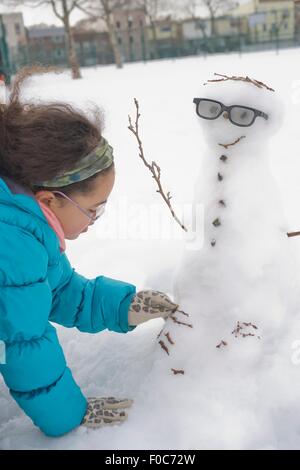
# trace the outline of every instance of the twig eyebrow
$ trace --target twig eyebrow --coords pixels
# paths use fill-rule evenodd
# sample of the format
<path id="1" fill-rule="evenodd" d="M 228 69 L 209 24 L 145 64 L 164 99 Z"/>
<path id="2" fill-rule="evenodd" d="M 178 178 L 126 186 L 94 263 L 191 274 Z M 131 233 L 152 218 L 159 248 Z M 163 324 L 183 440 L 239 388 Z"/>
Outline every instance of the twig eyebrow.
<path id="1" fill-rule="evenodd" d="M 206 85 L 209 83 L 215 82 L 219 82 L 231 80 L 236 81 L 242 81 L 246 82 L 251 83 L 257 87 L 260 88 L 264 88 L 270 91 L 275 91 L 274 89 L 268 86 L 264 83 L 260 81 L 251 78 L 247 76 L 246 77 L 238 76 L 229 76 L 221 74 L 215 73 L 213 74 L 216 76 L 223 77 L 219 79 L 215 79 L 207 80 L 207 82 L 203 84 Z"/>

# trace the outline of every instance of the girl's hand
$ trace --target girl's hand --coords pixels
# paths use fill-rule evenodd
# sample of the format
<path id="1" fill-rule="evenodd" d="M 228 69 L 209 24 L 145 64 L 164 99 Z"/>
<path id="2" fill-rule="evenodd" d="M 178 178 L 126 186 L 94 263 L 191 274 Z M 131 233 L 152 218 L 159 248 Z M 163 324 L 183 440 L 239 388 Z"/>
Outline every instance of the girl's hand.
<path id="1" fill-rule="evenodd" d="M 167 295 L 162 292 L 153 290 L 142 290 L 137 293 L 133 299 L 131 303 L 128 315 L 128 323 L 133 326 L 134 326 L 155 318 L 161 317 L 166 319 L 169 315 L 173 313 L 178 309 L 179 305 L 172 302 L 172 301 Z"/>
<path id="2" fill-rule="evenodd" d="M 109 425 L 119 424 L 126 420 L 128 416 L 125 411 L 119 411 L 132 406 L 133 401 L 129 399 L 123 399 L 119 400 L 114 397 L 100 397 L 98 398 L 92 397 L 87 399 L 88 401 L 88 407 L 85 415 L 82 421 L 81 425 L 86 427 L 93 428 L 97 428 Z"/>

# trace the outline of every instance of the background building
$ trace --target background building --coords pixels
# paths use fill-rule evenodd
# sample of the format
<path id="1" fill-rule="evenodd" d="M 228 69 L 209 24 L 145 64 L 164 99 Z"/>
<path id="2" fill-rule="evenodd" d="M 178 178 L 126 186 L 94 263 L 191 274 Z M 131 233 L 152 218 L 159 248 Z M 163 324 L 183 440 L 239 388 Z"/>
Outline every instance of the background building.
<path id="1" fill-rule="evenodd" d="M 212 33 L 211 23 L 209 19 L 205 18 L 192 18 L 183 20 L 181 25 L 182 29 L 182 35 L 183 47 L 185 52 L 191 54 L 196 54 L 202 51 L 205 46 L 208 42 L 207 39 L 211 37 Z"/>
<path id="2" fill-rule="evenodd" d="M 67 61 L 66 48 L 65 32 L 63 27 L 49 26 L 42 24 L 30 28 L 27 30 L 28 46 L 28 56 L 31 63 L 38 62 L 44 64 L 50 64 L 65 65 Z"/>
<path id="3" fill-rule="evenodd" d="M 147 30 L 147 35 L 149 44 L 150 52 L 150 59 L 172 57 L 179 55 L 182 47 L 182 24 L 174 19 L 170 16 L 157 20 L 154 25 L 148 25 Z"/>
<path id="4" fill-rule="evenodd" d="M 1 19 L 3 34 L 5 38 L 7 46 L 7 53 L 9 65 L 12 73 L 18 68 L 28 61 L 27 52 L 27 39 L 26 30 L 24 24 L 23 17 L 22 13 L 8 13 L 1 15 Z"/>
<path id="5" fill-rule="evenodd" d="M 73 32 L 76 52 L 78 60 L 81 66 L 88 66 L 100 64 L 110 64 L 114 62 L 113 52 L 110 44 L 106 24 L 102 19 L 95 20 L 88 18 L 80 21 L 72 28 Z"/>
<path id="6" fill-rule="evenodd" d="M 121 54 L 124 62 L 145 60 L 145 59 L 149 58 L 149 51 L 148 38 L 146 32 L 146 18 L 144 10 L 139 8 L 130 9 L 126 9 L 116 9 L 114 12 L 114 17 L 117 39 Z"/>
<path id="7" fill-rule="evenodd" d="M 3 77 L 4 75 L 4 79 L 7 81 L 6 75 L 10 69 L 9 56 L 9 52 L 6 37 L 5 30 L 2 19 L 2 17 L 0 14 L 0 72 Z"/>
<path id="8" fill-rule="evenodd" d="M 300 0 L 295 0 L 295 33 L 298 37 L 300 34 Z"/>
<path id="9" fill-rule="evenodd" d="M 251 2 L 241 5 L 232 12 L 234 16 L 248 16 L 249 33 L 252 41 L 260 42 L 278 40 L 288 40 L 294 38 L 295 30 L 295 2 L 292 0 L 252 0 Z"/>

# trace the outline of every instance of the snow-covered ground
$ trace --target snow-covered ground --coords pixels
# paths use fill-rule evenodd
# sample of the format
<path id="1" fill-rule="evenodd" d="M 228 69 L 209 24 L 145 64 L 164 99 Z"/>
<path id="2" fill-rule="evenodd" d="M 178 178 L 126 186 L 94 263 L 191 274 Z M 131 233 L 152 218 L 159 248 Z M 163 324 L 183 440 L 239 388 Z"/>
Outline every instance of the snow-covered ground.
<path id="1" fill-rule="evenodd" d="M 160 196 L 156 192 L 154 181 L 138 157 L 136 142 L 127 128 L 128 114 L 135 115 L 133 97 L 139 99 L 141 115 L 140 127 L 146 158 L 156 161 L 161 166 L 163 186 L 172 193 L 174 207 L 188 218 L 204 146 L 199 137 L 199 129 L 192 99 L 200 93 L 202 84 L 216 72 L 234 75 L 247 75 L 263 81 L 280 92 L 285 101 L 286 113 L 283 127 L 271 140 L 271 170 L 279 187 L 290 231 L 300 230 L 300 216 L 299 153 L 300 81 L 299 48 L 288 51 L 255 53 L 241 56 L 234 54 L 126 65 L 123 71 L 110 67 L 82 69 L 83 80 L 73 81 L 65 74 L 31 80 L 24 97 L 44 100 L 63 99 L 84 107 L 97 103 L 104 109 L 106 127 L 104 133 L 114 148 L 117 172 L 116 184 L 109 201 L 105 214 L 89 232 L 73 242 L 68 242 L 67 253 L 77 271 L 90 278 L 100 274 L 133 283 L 139 289 L 147 287 L 158 289 L 172 294 L 174 274 L 184 250 L 186 241 L 184 233 L 172 219 Z M 109 332 L 90 335 L 58 327 L 59 335 L 69 364 L 77 381 L 87 396 L 112 396 L 134 398 L 135 404 L 129 412 L 129 420 L 124 424 L 94 431 L 80 428 L 59 439 L 50 439 L 42 435 L 11 399 L 4 384 L 0 378 L 0 449 L 144 449 L 211 448 L 299 448 L 300 436 L 300 416 L 297 405 L 281 416 L 277 408 L 284 405 L 285 399 L 297 403 L 298 383 L 285 384 L 288 389 L 279 386 L 284 369 L 279 352 L 278 369 L 273 369 L 274 385 L 268 396 L 268 402 L 274 405 L 274 421 L 264 413 L 262 405 L 253 410 L 235 409 L 235 400 L 245 383 L 243 375 L 235 385 L 231 404 L 227 395 L 227 410 L 217 403 L 212 417 L 208 412 L 216 396 L 207 394 L 208 409 L 197 409 L 188 417 L 178 412 L 185 399 L 184 382 L 170 390 L 162 377 L 158 377 L 155 387 L 151 383 L 151 394 L 155 389 L 155 397 L 150 400 L 145 397 L 147 380 L 154 363 L 157 336 L 163 325 L 163 320 L 154 320 L 125 335 Z M 300 338 L 300 327 L 295 326 L 291 336 L 290 351 L 284 351 L 292 359 L 292 343 Z M 300 252 L 300 236 L 289 240 L 297 257 Z M 300 380 L 300 365 L 294 364 L 294 380 Z M 197 396 L 198 390 L 188 390 L 190 384 L 187 378 L 186 386 L 189 396 Z M 219 416 L 223 415 L 223 429 L 216 425 Z M 166 411 L 166 397 L 170 393 L 169 409 Z M 253 430 L 260 428 L 255 440 Z M 205 376 L 208 382 L 214 374 Z"/>

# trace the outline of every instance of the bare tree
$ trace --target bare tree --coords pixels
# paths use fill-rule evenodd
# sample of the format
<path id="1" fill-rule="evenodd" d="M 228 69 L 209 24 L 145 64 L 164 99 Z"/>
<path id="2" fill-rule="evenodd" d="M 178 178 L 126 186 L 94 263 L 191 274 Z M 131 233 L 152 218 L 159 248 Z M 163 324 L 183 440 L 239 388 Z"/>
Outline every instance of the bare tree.
<path id="1" fill-rule="evenodd" d="M 216 16 L 230 10 L 234 7 L 238 5 L 238 2 L 231 0 L 183 0 L 181 9 L 182 8 L 190 17 L 195 18 L 199 17 L 198 12 L 200 8 L 206 8 L 208 11 L 211 23 L 211 27 L 212 35 L 217 35 L 216 22 Z"/>
<path id="2" fill-rule="evenodd" d="M 130 0 L 86 0 L 84 5 L 79 5 L 78 7 L 81 11 L 85 13 L 91 18 L 96 20 L 100 18 L 105 22 L 107 29 L 109 37 L 110 44 L 112 48 L 114 55 L 115 61 L 117 68 L 122 68 L 123 64 L 122 57 L 117 38 L 115 21 L 114 18 L 114 12 L 117 10 L 124 9 L 128 10 L 133 6 L 133 2 Z"/>
<path id="3" fill-rule="evenodd" d="M 184 12 L 188 15 L 189 18 L 196 19 L 199 17 L 198 13 L 198 9 L 200 4 L 199 0 L 186 0 L 184 3 L 183 8 Z"/>
<path id="4" fill-rule="evenodd" d="M 72 79 L 77 79 L 81 78 L 80 70 L 76 54 L 75 47 L 73 32 L 70 23 L 70 16 L 72 12 L 80 3 L 84 3 L 85 0 L 42 0 L 41 4 L 46 3 L 50 3 L 53 10 L 56 16 L 63 22 L 66 34 L 67 42 L 67 50 L 69 63 L 71 67 L 72 75 Z M 59 7 L 62 10 L 59 13 Z"/>
<path id="5" fill-rule="evenodd" d="M 153 52 L 154 58 L 158 57 L 158 45 L 157 30 L 156 25 L 157 27 L 157 22 L 162 14 L 163 13 L 169 12 L 173 5 L 171 1 L 167 0 L 137 0 L 136 2 L 137 6 L 143 9 L 152 33 L 152 38 Z"/>
<path id="6" fill-rule="evenodd" d="M 160 0 L 141 0 L 140 4 L 144 11 L 152 33 L 152 53 L 154 57 L 152 58 L 156 58 L 158 57 L 157 34 L 156 24 L 159 16 L 159 4 Z"/>
<path id="7" fill-rule="evenodd" d="M 67 46 L 67 51 L 68 61 L 71 68 L 72 76 L 73 79 L 77 79 L 82 78 L 76 54 L 73 33 L 70 22 L 70 17 L 75 8 L 85 4 L 87 0 L 6 0 L 2 2 L 9 6 L 22 6 L 27 5 L 34 8 L 41 7 L 46 5 L 51 7 L 56 17 L 60 19 L 64 26 L 66 36 Z"/>
<path id="8" fill-rule="evenodd" d="M 187 0 L 183 6 L 183 8 L 184 14 L 188 15 L 188 17 L 193 19 L 195 20 L 199 20 L 199 12 L 198 14 L 200 4 L 199 0 Z M 204 38 L 206 38 L 207 37 L 206 28 L 205 22 L 198 22 L 198 27 L 200 28 Z"/>

